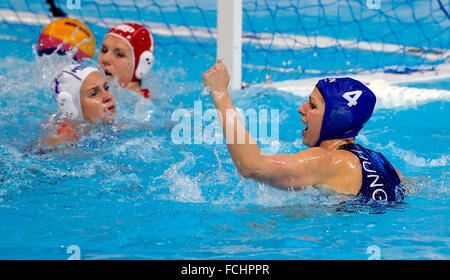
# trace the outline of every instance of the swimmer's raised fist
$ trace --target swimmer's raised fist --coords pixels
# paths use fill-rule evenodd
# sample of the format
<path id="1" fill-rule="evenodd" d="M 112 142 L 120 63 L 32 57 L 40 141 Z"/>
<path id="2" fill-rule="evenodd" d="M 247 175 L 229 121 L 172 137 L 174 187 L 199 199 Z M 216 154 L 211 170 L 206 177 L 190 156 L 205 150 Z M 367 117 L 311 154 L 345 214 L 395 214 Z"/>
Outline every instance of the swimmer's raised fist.
<path id="1" fill-rule="evenodd" d="M 229 75 L 226 66 L 222 63 L 223 62 L 219 59 L 217 63 L 208 70 L 202 75 L 204 85 L 210 88 L 212 94 L 213 93 L 222 93 L 226 91 L 230 80 L 230 76 Z"/>

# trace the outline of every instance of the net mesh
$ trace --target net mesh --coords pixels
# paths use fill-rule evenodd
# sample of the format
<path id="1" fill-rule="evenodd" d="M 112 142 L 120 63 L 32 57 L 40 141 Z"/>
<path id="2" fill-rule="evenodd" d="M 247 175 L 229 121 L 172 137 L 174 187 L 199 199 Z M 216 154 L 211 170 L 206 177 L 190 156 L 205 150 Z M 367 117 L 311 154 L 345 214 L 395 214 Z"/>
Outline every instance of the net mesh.
<path id="1" fill-rule="evenodd" d="M 385 0 L 243 0 L 243 82 L 256 83 L 269 80 L 276 81 L 326 75 L 333 75 L 371 71 L 406 73 L 413 71 L 433 70 L 436 66 L 449 61 L 450 0 L 413 0 L 407 1 Z M 101 42 L 107 28 L 126 21 L 138 22 L 150 29 L 162 53 L 171 54 L 174 50 L 187 56 L 202 56 L 214 62 L 216 54 L 216 36 L 217 2 L 209 0 L 54 0 L 55 6 L 71 17 L 77 18 L 94 27 L 97 42 Z M 15 36 L 24 30 L 39 34 L 42 27 L 53 18 L 48 1 L 44 0 L 8 0 L 0 2 L 0 30 L 3 35 Z M 75 8 L 78 1 L 80 8 Z"/>

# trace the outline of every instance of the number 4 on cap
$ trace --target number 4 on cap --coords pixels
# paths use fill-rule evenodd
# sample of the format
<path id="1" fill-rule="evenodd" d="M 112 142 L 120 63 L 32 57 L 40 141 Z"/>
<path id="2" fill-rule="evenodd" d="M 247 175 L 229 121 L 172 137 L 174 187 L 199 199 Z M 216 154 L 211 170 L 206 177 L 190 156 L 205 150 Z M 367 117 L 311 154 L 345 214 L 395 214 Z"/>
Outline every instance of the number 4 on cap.
<path id="1" fill-rule="evenodd" d="M 348 101 L 347 105 L 350 107 L 357 105 L 357 101 L 360 96 L 361 96 L 362 92 L 361 90 L 357 90 L 355 91 L 347 92 L 343 94 L 343 98 L 347 100 Z"/>

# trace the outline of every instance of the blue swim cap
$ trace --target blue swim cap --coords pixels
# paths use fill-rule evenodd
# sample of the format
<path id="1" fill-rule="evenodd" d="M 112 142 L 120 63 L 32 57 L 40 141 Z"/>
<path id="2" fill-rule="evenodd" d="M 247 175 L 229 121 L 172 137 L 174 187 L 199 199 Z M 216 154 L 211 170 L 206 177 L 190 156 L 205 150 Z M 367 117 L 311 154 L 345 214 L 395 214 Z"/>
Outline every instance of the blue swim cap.
<path id="1" fill-rule="evenodd" d="M 322 141 L 334 139 L 340 139 L 352 137 L 356 137 L 363 126 L 372 115 L 376 102 L 376 98 L 373 92 L 361 82 L 351 78 L 346 77 L 344 78 L 328 78 L 320 80 L 316 86 L 322 95 L 325 101 L 325 110 L 319 139 L 316 146 L 320 145 Z"/>

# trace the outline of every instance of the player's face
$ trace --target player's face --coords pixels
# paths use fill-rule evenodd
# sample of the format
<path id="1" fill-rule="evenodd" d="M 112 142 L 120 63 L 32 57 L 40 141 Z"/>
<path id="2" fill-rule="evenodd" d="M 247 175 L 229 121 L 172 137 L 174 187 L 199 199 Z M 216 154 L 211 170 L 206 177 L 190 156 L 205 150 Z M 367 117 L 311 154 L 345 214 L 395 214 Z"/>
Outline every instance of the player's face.
<path id="1" fill-rule="evenodd" d="M 298 113 L 302 114 L 301 121 L 308 126 L 302 131 L 303 140 L 302 140 L 305 145 L 309 147 L 314 147 L 319 139 L 322 125 L 323 118 L 325 110 L 325 101 L 320 93 L 317 88 L 314 88 L 307 102 L 298 108 Z"/>
<path id="2" fill-rule="evenodd" d="M 117 113 L 116 112 L 115 99 L 113 94 L 109 90 L 108 82 L 107 82 L 102 74 L 96 71 L 89 75 L 84 81 L 80 90 L 80 101 L 83 113 L 84 119 L 88 122 L 94 122 L 98 121 L 107 122 L 113 120 Z"/>
<path id="3" fill-rule="evenodd" d="M 130 47 L 124 40 L 111 35 L 107 35 L 104 39 L 101 48 L 98 60 L 99 65 L 101 69 L 103 69 L 109 81 L 117 77 L 119 85 L 123 87 L 127 86 L 129 82 L 131 82 L 134 69 L 134 61 L 132 51 Z"/>

